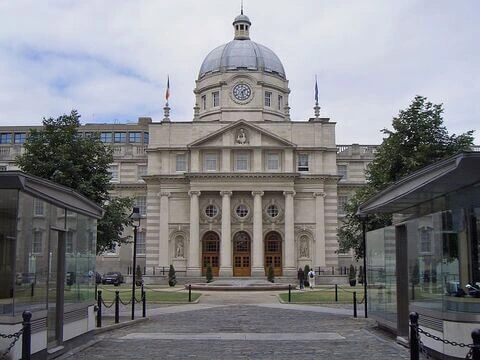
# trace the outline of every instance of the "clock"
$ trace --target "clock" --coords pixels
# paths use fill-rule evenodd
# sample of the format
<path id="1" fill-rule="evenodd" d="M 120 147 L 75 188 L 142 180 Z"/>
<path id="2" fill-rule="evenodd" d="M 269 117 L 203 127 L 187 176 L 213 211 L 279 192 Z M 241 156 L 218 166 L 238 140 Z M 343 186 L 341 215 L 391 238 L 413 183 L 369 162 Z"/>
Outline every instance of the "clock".
<path id="1" fill-rule="evenodd" d="M 243 83 L 239 83 L 233 87 L 233 95 L 236 99 L 240 101 L 244 101 L 248 99 L 251 95 L 252 92 L 250 88 L 247 84 Z"/>

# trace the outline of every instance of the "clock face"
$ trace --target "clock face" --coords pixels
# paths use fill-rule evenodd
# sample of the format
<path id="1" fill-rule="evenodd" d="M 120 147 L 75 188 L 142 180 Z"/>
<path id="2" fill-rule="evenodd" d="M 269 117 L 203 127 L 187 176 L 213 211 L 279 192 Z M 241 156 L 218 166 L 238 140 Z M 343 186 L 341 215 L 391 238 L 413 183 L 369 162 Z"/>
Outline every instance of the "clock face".
<path id="1" fill-rule="evenodd" d="M 233 89 L 233 94 L 236 99 L 240 101 L 244 101 L 248 99 L 249 98 L 251 94 L 251 90 L 249 86 L 247 84 L 241 83 L 236 85 L 235 85 Z"/>

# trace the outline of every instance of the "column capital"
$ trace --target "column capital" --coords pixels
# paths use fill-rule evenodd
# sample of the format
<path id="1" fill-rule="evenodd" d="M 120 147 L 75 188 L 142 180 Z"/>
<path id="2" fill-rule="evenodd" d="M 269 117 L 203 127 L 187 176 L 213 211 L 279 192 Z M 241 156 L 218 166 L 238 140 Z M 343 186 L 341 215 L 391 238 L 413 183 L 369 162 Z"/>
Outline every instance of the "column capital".
<path id="1" fill-rule="evenodd" d="M 252 191 L 252 196 L 258 196 L 262 197 L 264 194 L 264 192 L 262 191 Z"/>
<path id="2" fill-rule="evenodd" d="M 158 196 L 163 197 L 167 197 L 167 198 L 171 196 L 171 193 L 169 192 L 163 191 L 165 192 L 160 192 L 159 191 Z"/>
<path id="3" fill-rule="evenodd" d="M 296 194 L 297 193 L 293 190 L 287 190 L 289 191 L 284 191 L 283 194 L 285 196 L 295 196 Z"/>
<path id="4" fill-rule="evenodd" d="M 231 191 L 220 191 L 220 195 L 223 197 L 226 196 L 228 197 L 232 196 L 233 192 Z"/>
<path id="5" fill-rule="evenodd" d="M 188 195 L 191 197 L 196 196 L 200 196 L 201 194 L 201 192 L 200 191 L 190 190 L 189 192 L 188 190 Z"/>
<path id="6" fill-rule="evenodd" d="M 313 197 L 321 197 L 325 198 L 327 194 L 323 191 L 316 191 L 318 192 L 313 192 Z"/>

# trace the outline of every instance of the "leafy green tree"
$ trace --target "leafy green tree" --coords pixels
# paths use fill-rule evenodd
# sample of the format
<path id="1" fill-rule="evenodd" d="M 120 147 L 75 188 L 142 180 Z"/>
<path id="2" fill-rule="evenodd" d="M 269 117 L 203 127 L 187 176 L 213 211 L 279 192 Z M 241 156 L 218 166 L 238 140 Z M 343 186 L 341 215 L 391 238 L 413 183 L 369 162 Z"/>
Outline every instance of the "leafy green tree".
<path id="1" fill-rule="evenodd" d="M 382 132 L 385 136 L 366 172 L 367 184 L 358 189 L 354 195 L 347 203 L 345 207 L 345 218 L 338 231 L 339 251 L 345 252 L 353 248 L 356 258 L 363 257 L 362 246 L 362 224 L 356 215 L 359 205 L 379 191 L 384 189 L 401 178 L 419 169 L 463 150 L 469 150 L 473 145 L 473 131 L 469 131 L 460 135 L 449 135 L 446 128 L 443 124 L 443 104 L 433 104 L 424 97 L 416 96 L 408 108 L 399 112 L 398 116 L 394 118 L 392 124 L 393 130 L 383 129 Z M 369 215 L 365 225 L 367 231 L 383 227 L 391 224 L 391 217 L 387 215 Z"/>
<path id="2" fill-rule="evenodd" d="M 124 228 L 132 224 L 128 216 L 133 205 L 133 200 L 125 198 L 111 198 L 109 191 L 112 189 L 110 182 L 111 176 L 108 169 L 113 160 L 113 150 L 101 142 L 98 136 L 83 137 L 79 135 L 78 130 L 80 126 L 80 116 L 76 110 L 72 110 L 70 114 L 54 118 L 43 119 L 43 129 L 31 129 L 24 144 L 25 152 L 16 158 L 16 163 L 22 171 L 69 187 L 77 191 L 103 208 L 105 212 L 104 217 L 98 221 L 97 253 L 101 252 L 110 247 L 115 243 L 125 243 L 129 238 L 121 236 Z"/>

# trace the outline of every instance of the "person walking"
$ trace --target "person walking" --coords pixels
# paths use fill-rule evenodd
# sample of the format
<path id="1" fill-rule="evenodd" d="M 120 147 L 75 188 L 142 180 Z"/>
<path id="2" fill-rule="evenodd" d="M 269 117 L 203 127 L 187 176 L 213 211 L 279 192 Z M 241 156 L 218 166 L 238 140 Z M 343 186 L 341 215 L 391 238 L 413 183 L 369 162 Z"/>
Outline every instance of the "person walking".
<path id="1" fill-rule="evenodd" d="M 308 280 L 310 288 L 311 289 L 313 289 L 315 285 L 315 277 L 316 275 L 314 269 L 312 268 L 308 273 Z"/>
<path id="2" fill-rule="evenodd" d="M 305 277 L 303 269 L 300 267 L 298 270 L 297 274 L 297 278 L 299 281 L 299 286 L 300 290 L 303 290 L 304 288 L 304 280 L 305 282 L 304 275 Z"/>

